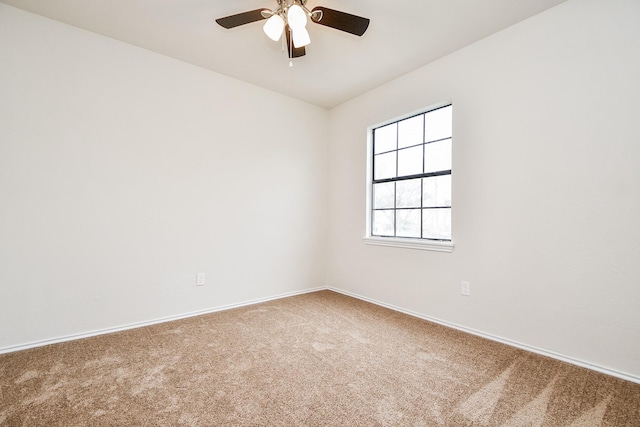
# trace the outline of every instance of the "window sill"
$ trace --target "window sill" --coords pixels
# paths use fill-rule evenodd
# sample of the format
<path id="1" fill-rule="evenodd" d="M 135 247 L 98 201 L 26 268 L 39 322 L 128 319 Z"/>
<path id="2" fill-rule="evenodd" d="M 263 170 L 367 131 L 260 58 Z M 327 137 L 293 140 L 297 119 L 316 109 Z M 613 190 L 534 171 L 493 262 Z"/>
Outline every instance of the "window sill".
<path id="1" fill-rule="evenodd" d="M 442 252 L 445 252 L 449 253 L 453 251 L 454 246 L 453 242 L 447 241 L 436 241 L 412 239 L 393 238 L 375 237 L 364 237 L 363 240 L 365 244 L 374 245 L 405 248 L 423 250 Z"/>

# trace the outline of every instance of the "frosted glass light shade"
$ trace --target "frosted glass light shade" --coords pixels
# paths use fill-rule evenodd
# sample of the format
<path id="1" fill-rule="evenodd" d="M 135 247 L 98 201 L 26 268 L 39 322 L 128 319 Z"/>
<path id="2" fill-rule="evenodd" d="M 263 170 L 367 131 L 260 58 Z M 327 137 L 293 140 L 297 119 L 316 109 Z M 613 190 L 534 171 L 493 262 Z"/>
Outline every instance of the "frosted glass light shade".
<path id="1" fill-rule="evenodd" d="M 279 15 L 275 14 L 268 19 L 263 27 L 265 34 L 271 39 L 275 41 L 279 40 L 283 32 L 284 26 L 285 24 L 283 18 Z"/>
<path id="2" fill-rule="evenodd" d="M 306 28 L 302 27 L 297 29 L 292 29 L 293 44 L 295 48 L 299 48 L 310 44 L 311 40 L 310 41 L 310 36 Z"/>
<path id="3" fill-rule="evenodd" d="M 289 25 L 293 30 L 302 29 L 306 26 L 307 21 L 307 17 L 305 11 L 299 5 L 295 4 L 290 6 L 287 13 L 287 20 Z"/>

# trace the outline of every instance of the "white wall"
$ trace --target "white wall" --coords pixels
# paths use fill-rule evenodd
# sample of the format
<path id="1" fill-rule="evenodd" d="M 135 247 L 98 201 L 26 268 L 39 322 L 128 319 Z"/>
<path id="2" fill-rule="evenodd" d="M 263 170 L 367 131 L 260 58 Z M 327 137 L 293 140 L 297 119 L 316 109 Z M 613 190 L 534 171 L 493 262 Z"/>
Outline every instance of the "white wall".
<path id="1" fill-rule="evenodd" d="M 289 293 L 324 285 L 325 276 L 326 168 L 328 111 L 202 69 L 0 4 L 0 351 L 20 345 Z M 195 288 L 195 273 L 206 272 L 207 285 Z M 289 133 L 282 133 L 280 123 L 285 116 Z"/>
<path id="2" fill-rule="evenodd" d="M 640 379 L 640 103 L 640 3 L 636 0 L 571 0 L 372 91 L 331 111 L 330 194 L 328 285 L 410 311 L 625 374 Z M 365 230 L 366 127 L 446 100 L 454 104 L 453 203 L 453 239 L 456 246 L 452 254 L 365 245 L 361 240 Z M 472 297 L 460 296 L 460 280 L 471 281 Z"/>

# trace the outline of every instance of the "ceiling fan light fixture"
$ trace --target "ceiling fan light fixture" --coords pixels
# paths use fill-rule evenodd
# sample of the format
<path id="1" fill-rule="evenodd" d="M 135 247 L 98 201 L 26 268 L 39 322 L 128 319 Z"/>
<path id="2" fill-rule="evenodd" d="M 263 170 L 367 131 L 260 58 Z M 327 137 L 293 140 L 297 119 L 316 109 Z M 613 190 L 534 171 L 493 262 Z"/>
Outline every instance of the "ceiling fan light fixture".
<path id="1" fill-rule="evenodd" d="M 287 21 L 289 25 L 294 31 L 300 29 L 304 29 L 307 23 L 307 15 L 302 7 L 297 4 L 293 4 L 288 8 L 287 15 Z"/>
<path id="2" fill-rule="evenodd" d="M 263 27 L 265 33 L 271 40 L 277 41 L 281 38 L 285 24 L 283 19 L 279 14 L 274 14 L 268 19 Z"/>
<path id="3" fill-rule="evenodd" d="M 302 27 L 297 29 L 292 28 L 292 34 L 293 44 L 295 48 L 305 47 L 311 43 L 310 36 L 306 28 Z"/>

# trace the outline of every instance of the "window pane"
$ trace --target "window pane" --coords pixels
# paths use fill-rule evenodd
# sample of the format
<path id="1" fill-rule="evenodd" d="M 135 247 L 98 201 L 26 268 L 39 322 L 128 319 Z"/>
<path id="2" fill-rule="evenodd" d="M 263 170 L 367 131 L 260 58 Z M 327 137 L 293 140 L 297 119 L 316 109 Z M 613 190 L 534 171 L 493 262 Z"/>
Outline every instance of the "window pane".
<path id="1" fill-rule="evenodd" d="M 448 138 L 452 137 L 452 105 L 429 112 L 425 114 L 425 142 L 428 142 L 445 138 Z"/>
<path id="2" fill-rule="evenodd" d="M 373 184 L 373 209 L 383 209 L 394 208 L 395 194 L 395 182 L 388 182 L 390 183 Z"/>
<path id="3" fill-rule="evenodd" d="M 413 237 L 420 238 L 420 209 L 400 209 L 395 212 L 397 212 L 396 237 Z"/>
<path id="4" fill-rule="evenodd" d="M 374 172 L 374 179 L 382 179 L 391 178 L 396 176 L 396 151 L 393 152 L 374 156 L 375 167 Z"/>
<path id="5" fill-rule="evenodd" d="M 446 140 L 425 144 L 424 151 L 425 173 L 447 170 L 451 170 L 451 139 L 446 139 Z"/>
<path id="6" fill-rule="evenodd" d="M 421 146 L 399 150 L 398 153 L 398 176 L 407 176 L 422 173 L 423 161 L 423 147 Z"/>
<path id="7" fill-rule="evenodd" d="M 397 123 L 394 123 L 374 130 L 374 154 L 378 154 L 383 152 L 387 152 L 393 150 L 397 148 L 396 140 L 397 136 Z"/>
<path id="8" fill-rule="evenodd" d="M 395 216 L 393 210 L 377 210 L 372 212 L 372 234 L 379 236 L 394 236 L 394 228 Z"/>
<path id="9" fill-rule="evenodd" d="M 371 137 L 372 141 L 370 162 L 373 178 L 371 183 L 370 206 L 370 232 L 372 236 L 444 240 L 451 240 L 452 158 L 452 105 L 426 112 L 373 129 Z"/>
<path id="10" fill-rule="evenodd" d="M 447 240 L 451 240 L 451 208 L 443 208 L 441 209 L 423 209 L 423 219 L 422 223 L 423 229 L 423 238 Z"/>
<path id="11" fill-rule="evenodd" d="M 443 175 L 445 176 L 440 176 L 423 179 L 423 207 L 436 207 L 451 206 L 451 175 Z"/>
<path id="12" fill-rule="evenodd" d="M 399 181 L 396 183 L 397 187 L 396 198 L 396 207 L 421 207 L 421 179 L 410 179 L 412 180 Z"/>
<path id="13" fill-rule="evenodd" d="M 424 127 L 423 122 L 423 114 L 415 117 L 404 120 L 398 123 L 398 148 L 407 147 L 420 144 L 423 142 L 423 131 Z"/>

